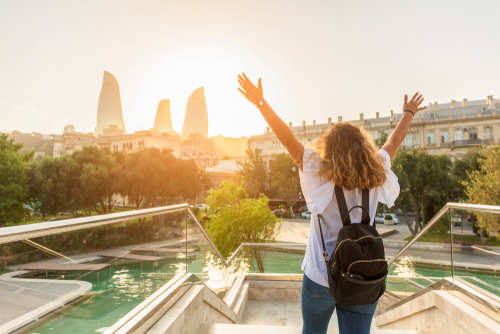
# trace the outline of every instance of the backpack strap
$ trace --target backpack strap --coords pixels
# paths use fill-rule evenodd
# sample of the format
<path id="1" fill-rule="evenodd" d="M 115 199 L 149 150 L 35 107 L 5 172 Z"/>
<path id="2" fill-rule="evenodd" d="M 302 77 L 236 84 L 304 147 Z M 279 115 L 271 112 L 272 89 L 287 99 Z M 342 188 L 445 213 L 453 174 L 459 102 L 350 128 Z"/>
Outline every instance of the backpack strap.
<path id="1" fill-rule="evenodd" d="M 362 218 L 361 223 L 368 225 L 370 224 L 369 207 L 369 190 L 365 188 L 365 189 L 362 190 L 362 207 L 366 210 L 363 210 L 362 214 Z"/>
<path id="2" fill-rule="evenodd" d="M 341 218 L 344 227 L 345 226 L 350 225 L 351 222 L 344 194 L 342 188 L 341 188 L 337 185 L 335 185 L 334 190 Z"/>
<path id="3" fill-rule="evenodd" d="M 362 208 L 362 218 L 361 223 L 368 225 L 370 224 L 369 207 L 369 189 L 362 189 L 362 206 L 354 206 L 348 211 L 345 197 L 343 191 L 339 186 L 335 185 L 334 189 L 337 202 L 342 221 L 343 226 L 351 225 L 351 221 L 349 213 L 355 208 Z"/>

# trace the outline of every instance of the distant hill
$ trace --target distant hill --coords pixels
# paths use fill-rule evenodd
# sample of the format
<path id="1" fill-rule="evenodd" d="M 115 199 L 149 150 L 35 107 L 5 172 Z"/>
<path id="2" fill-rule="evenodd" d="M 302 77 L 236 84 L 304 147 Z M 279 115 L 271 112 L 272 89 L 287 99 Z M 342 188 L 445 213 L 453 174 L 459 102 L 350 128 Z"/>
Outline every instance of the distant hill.
<path id="1" fill-rule="evenodd" d="M 9 134 L 9 138 L 13 138 L 15 143 L 23 143 L 23 148 L 21 151 L 21 153 L 28 151 L 45 152 L 46 156 L 47 155 L 53 156 L 53 139 L 50 139 L 40 133 L 23 133 L 18 131 L 14 131 Z"/>

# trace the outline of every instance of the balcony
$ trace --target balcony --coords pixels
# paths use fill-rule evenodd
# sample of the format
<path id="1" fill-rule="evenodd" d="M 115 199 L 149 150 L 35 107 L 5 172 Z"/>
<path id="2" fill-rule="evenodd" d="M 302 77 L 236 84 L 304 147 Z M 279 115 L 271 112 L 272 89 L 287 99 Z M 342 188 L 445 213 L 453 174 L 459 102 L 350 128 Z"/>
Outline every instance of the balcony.
<path id="1" fill-rule="evenodd" d="M 164 333 L 211 334 L 234 333 L 300 333 L 302 322 L 300 306 L 302 272 L 301 267 L 306 248 L 306 244 L 241 244 L 228 259 L 224 258 L 186 204 L 11 227 L 0 229 L 0 333 L 73 333 L 77 334 Z M 440 333 L 436 328 L 452 329 L 434 319 L 450 319 L 464 333 L 494 333 L 500 326 L 500 283 L 498 279 L 500 248 L 485 244 L 452 241 L 454 235 L 463 235 L 468 215 L 475 211 L 500 214 L 500 207 L 494 206 L 448 203 L 411 242 L 383 239 L 388 264 L 387 292 L 380 298 L 371 333 L 402 334 L 409 328 L 408 322 L 426 325 L 410 333 Z M 443 220 L 449 222 L 450 233 L 437 242 L 419 242 L 429 233 L 430 227 Z M 336 333 L 337 321 L 335 314 L 329 329 Z M 457 228 L 456 222 L 465 222 L 464 226 Z M 262 261 L 258 266 L 256 253 Z"/>
<path id="2" fill-rule="evenodd" d="M 474 139 L 472 140 L 458 140 L 452 141 L 452 146 L 471 146 L 480 145 L 482 144 L 482 140 L 480 139 Z"/>

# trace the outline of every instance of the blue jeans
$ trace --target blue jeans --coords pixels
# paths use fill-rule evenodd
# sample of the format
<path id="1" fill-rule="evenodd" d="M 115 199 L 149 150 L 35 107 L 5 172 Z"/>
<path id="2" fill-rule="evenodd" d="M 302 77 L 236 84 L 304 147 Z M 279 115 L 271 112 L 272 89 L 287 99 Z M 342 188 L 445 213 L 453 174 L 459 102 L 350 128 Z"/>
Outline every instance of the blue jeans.
<path id="1" fill-rule="evenodd" d="M 302 283 L 301 300 L 301 304 L 303 320 L 303 334 L 326 334 L 331 317 L 336 307 L 340 334 L 369 334 L 372 320 L 377 304 L 356 306 L 342 307 L 336 304 L 336 302 L 328 288 L 318 284 L 311 280 L 304 274 Z"/>

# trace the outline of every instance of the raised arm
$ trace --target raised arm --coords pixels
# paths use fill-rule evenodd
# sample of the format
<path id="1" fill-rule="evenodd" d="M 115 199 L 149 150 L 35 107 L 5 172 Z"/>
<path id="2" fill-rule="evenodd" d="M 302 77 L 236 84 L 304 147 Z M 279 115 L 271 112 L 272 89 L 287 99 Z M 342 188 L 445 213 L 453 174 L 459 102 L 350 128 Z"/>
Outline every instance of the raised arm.
<path id="1" fill-rule="evenodd" d="M 238 75 L 238 81 L 241 87 L 237 89 L 252 103 L 257 106 L 262 115 L 279 140 L 285 147 L 299 168 L 302 170 L 302 163 L 304 147 L 302 143 L 297 139 L 291 130 L 286 124 L 273 110 L 268 103 L 264 100 L 261 79 L 258 80 L 258 86 L 256 87 L 243 72 L 242 75 Z"/>
<path id="2" fill-rule="evenodd" d="M 397 149 L 403 141 L 408 131 L 413 117 L 420 111 L 426 109 L 426 107 L 419 108 L 424 99 L 421 94 L 420 96 L 418 91 L 408 103 L 408 97 L 409 96 L 405 95 L 403 110 L 403 116 L 394 130 L 382 148 L 384 150 L 390 155 L 391 163 Z"/>

